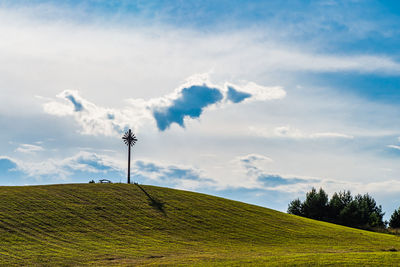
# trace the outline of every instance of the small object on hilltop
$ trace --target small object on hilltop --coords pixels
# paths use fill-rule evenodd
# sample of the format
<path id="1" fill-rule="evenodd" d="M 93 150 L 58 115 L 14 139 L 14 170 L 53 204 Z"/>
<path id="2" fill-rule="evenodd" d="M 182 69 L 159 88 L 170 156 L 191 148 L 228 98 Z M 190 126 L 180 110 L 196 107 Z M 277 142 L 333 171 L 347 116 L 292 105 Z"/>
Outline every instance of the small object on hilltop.
<path id="1" fill-rule="evenodd" d="M 93 179 L 88 182 L 90 183 L 95 183 L 95 181 Z"/>
<path id="2" fill-rule="evenodd" d="M 129 129 L 129 131 L 125 133 L 125 134 L 122 138 L 127 146 L 128 146 L 128 170 L 127 179 L 127 183 L 130 184 L 130 161 L 131 147 L 138 141 L 135 135 L 131 131 L 131 129 Z"/>
<path id="3" fill-rule="evenodd" d="M 99 179 L 99 183 L 111 183 L 113 182 L 107 179 L 101 179 L 100 181 Z"/>

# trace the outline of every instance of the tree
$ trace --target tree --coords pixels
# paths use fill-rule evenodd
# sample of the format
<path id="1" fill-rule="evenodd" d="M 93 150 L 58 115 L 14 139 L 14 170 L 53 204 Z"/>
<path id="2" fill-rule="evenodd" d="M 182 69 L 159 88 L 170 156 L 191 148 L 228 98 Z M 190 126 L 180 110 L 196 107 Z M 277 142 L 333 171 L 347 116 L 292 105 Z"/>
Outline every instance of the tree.
<path id="1" fill-rule="evenodd" d="M 358 194 L 353 198 L 350 191 L 341 191 L 338 193 L 334 193 L 331 199 L 329 201 L 328 196 L 321 187 L 318 192 L 314 187 L 310 192 L 306 193 L 306 198 L 303 203 L 298 199 L 291 201 L 288 206 L 288 213 L 319 220 L 327 221 L 352 227 L 366 228 L 377 227 L 386 227 L 387 222 L 382 221 L 384 214 L 382 211 L 382 207 L 377 205 L 375 200 L 368 194 L 362 195 Z M 399 218 L 399 223 L 398 227 L 400 227 L 400 207 L 396 214 Z"/>
<path id="2" fill-rule="evenodd" d="M 316 188 L 312 188 L 312 190 L 306 194 L 306 199 L 302 205 L 303 209 L 304 216 L 310 218 L 320 220 L 326 219 L 328 202 L 328 196 L 322 188 L 321 187 L 317 193 Z"/>
<path id="3" fill-rule="evenodd" d="M 344 207 L 343 210 L 340 211 L 338 219 L 338 223 L 342 224 L 347 226 L 354 227 L 359 225 L 360 218 L 360 214 L 359 210 L 358 203 L 356 200 L 352 200 L 349 204 Z"/>
<path id="4" fill-rule="evenodd" d="M 377 206 L 376 201 L 368 194 L 362 195 L 364 196 L 358 195 L 354 198 L 357 202 L 360 215 L 359 220 L 358 226 L 362 226 L 364 225 L 368 227 L 379 227 L 384 226 L 383 218 L 384 214 L 382 210 L 381 206 Z"/>
<path id="5" fill-rule="evenodd" d="M 344 207 L 340 213 L 338 218 L 340 223 L 348 226 L 355 227 L 367 228 L 372 227 L 384 227 L 385 223 L 383 222 L 383 218 L 384 214 L 381 207 L 376 205 L 376 201 L 368 194 L 363 195 L 357 194 L 351 202 Z"/>
<path id="6" fill-rule="evenodd" d="M 328 218 L 329 216 L 330 221 L 337 222 L 339 219 L 340 212 L 354 199 L 351 195 L 350 191 L 341 191 L 338 193 L 335 192 L 332 196 L 331 200 L 329 202 L 329 213 Z"/>
<path id="7" fill-rule="evenodd" d="M 400 207 L 396 210 L 395 210 L 391 216 L 389 223 L 389 226 L 392 228 L 400 228 Z"/>
<path id="8" fill-rule="evenodd" d="M 289 203 L 287 212 L 290 214 L 301 216 L 303 216 L 303 214 L 302 207 L 303 207 L 302 203 L 299 199 L 295 199 Z"/>

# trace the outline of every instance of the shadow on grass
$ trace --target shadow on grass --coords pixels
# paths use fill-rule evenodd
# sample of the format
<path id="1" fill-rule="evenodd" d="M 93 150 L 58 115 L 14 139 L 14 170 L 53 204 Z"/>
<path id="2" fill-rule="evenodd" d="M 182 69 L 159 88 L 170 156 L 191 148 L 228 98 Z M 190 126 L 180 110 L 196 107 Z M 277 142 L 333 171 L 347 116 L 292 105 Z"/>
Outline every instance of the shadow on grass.
<path id="1" fill-rule="evenodd" d="M 148 198 L 150 202 L 150 205 L 155 208 L 161 212 L 165 215 L 166 215 L 166 213 L 164 209 L 164 203 L 161 201 L 157 199 L 152 197 L 149 193 L 144 190 L 138 183 L 133 183 L 141 189 Z"/>

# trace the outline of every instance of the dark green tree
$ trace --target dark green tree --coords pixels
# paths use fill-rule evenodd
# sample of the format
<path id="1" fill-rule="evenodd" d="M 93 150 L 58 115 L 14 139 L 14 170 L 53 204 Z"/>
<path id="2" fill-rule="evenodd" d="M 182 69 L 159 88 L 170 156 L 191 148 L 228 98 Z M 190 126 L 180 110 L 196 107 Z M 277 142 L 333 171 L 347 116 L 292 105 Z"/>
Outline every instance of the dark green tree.
<path id="1" fill-rule="evenodd" d="M 302 206 L 302 210 L 305 217 L 311 218 L 313 219 L 322 220 L 326 219 L 327 215 L 328 200 L 328 196 L 322 188 L 321 187 L 317 193 L 316 188 L 312 188 L 312 190 L 306 194 L 306 199 L 304 202 Z"/>
<path id="2" fill-rule="evenodd" d="M 338 223 L 348 226 L 354 227 L 359 225 L 360 218 L 360 214 L 359 210 L 358 203 L 356 200 L 352 200 L 349 204 L 344 207 L 343 210 L 340 211 L 338 219 Z"/>
<path id="3" fill-rule="evenodd" d="M 376 201 L 368 194 L 362 195 L 364 196 L 358 195 L 354 198 L 358 202 L 358 206 L 360 215 L 359 222 L 358 226 L 375 227 L 380 227 L 384 226 L 383 218 L 384 214 L 382 210 L 381 206 L 377 206 Z"/>
<path id="4" fill-rule="evenodd" d="M 328 217 L 330 221 L 334 222 L 338 222 L 340 213 L 353 199 L 351 195 L 350 191 L 341 191 L 338 193 L 335 192 L 329 202 L 329 215 Z"/>
<path id="5" fill-rule="evenodd" d="M 371 227 L 384 227 L 385 223 L 383 222 L 383 218 L 384 214 L 381 207 L 376 205 L 376 201 L 368 194 L 363 195 L 357 194 L 354 198 L 339 214 L 339 223 L 349 226 L 354 227 L 368 228 Z"/>
<path id="6" fill-rule="evenodd" d="M 298 199 L 294 199 L 296 200 L 291 201 L 288 206 L 287 213 L 296 215 L 303 216 L 302 206 L 303 208 L 302 202 Z"/>
<path id="7" fill-rule="evenodd" d="M 391 216 L 389 223 L 389 226 L 392 228 L 400 228 L 400 207 L 396 210 L 395 210 Z"/>

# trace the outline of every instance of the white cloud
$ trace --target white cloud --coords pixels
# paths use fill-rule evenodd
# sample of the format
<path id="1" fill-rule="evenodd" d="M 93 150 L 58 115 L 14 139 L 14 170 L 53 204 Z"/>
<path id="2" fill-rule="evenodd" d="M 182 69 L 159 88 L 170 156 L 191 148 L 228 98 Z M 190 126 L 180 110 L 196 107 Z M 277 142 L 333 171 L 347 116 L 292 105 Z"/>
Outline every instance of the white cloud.
<path id="1" fill-rule="evenodd" d="M 174 164 L 151 160 L 144 160 L 136 160 L 133 165 L 133 171 L 136 177 L 141 180 L 145 179 L 154 183 L 155 182 L 171 186 L 175 188 L 190 190 L 194 190 L 200 188 L 205 188 L 213 186 L 216 183 L 212 179 L 205 177 L 203 171 L 199 169 L 192 166 L 185 165 L 179 164 Z"/>
<path id="2" fill-rule="evenodd" d="M 238 91 L 247 93 L 251 95 L 251 97 L 245 99 L 243 102 L 264 101 L 284 98 L 286 95 L 286 91 L 280 86 L 270 86 L 272 87 L 262 86 L 257 84 L 253 82 L 244 82 L 237 84 L 229 83 L 225 83 L 225 89 L 226 91 L 228 87 L 232 87 Z"/>
<path id="3" fill-rule="evenodd" d="M 151 115 L 149 103 L 141 99 L 132 100 L 128 101 L 130 105 L 122 109 L 114 109 L 101 107 L 81 97 L 77 90 L 66 90 L 57 95 L 57 97 L 69 102 L 66 103 L 55 101 L 51 101 L 43 104 L 44 111 L 50 114 L 60 116 L 73 116 L 76 122 L 80 125 L 82 134 L 112 136 L 119 135 L 123 130 L 133 124 L 135 130 L 139 129 L 142 124 L 147 120 L 151 120 Z M 82 110 L 77 110 L 73 102 L 76 101 L 82 106 Z M 74 99 L 72 102 L 71 98 Z"/>
<path id="4" fill-rule="evenodd" d="M 304 138 L 305 136 L 299 129 L 293 128 L 289 126 L 279 126 L 281 127 L 276 127 L 273 131 L 274 135 L 279 137 L 298 138 Z"/>
<path id="5" fill-rule="evenodd" d="M 300 71 L 327 72 L 350 71 L 357 71 L 367 73 L 377 72 L 384 73 L 400 73 L 400 64 L 389 57 L 369 55 L 355 55 L 343 56 L 323 54 L 314 54 L 307 52 L 280 49 L 274 48 L 265 55 L 267 59 L 264 62 L 269 68 L 276 67 L 276 69 L 290 71 Z"/>
<path id="6" fill-rule="evenodd" d="M 350 135 L 340 133 L 330 132 L 323 132 L 321 133 L 315 133 L 308 136 L 311 138 L 337 138 L 352 139 L 355 137 Z"/>
<path id="7" fill-rule="evenodd" d="M 287 185 L 281 185 L 274 188 L 274 190 L 299 194 L 303 194 L 308 191 L 313 187 L 318 188 L 323 188 L 327 193 L 331 195 L 335 192 L 346 190 L 350 190 L 353 195 L 360 194 L 364 194 L 368 193 L 373 195 L 380 194 L 384 192 L 387 194 L 400 193 L 400 181 L 394 180 L 388 180 L 369 182 L 365 183 L 361 182 L 354 182 L 341 180 L 327 179 L 318 179 L 311 182 L 306 182 L 306 179 L 304 183 L 299 183 Z M 314 177 L 309 179 L 315 179 Z"/>
<path id="8" fill-rule="evenodd" d="M 52 102 L 45 103 L 43 106 L 45 112 L 50 114 L 60 116 L 73 115 L 73 108 L 69 105 L 64 104 L 54 101 L 50 101 Z"/>
<path id="9" fill-rule="evenodd" d="M 220 190 L 228 188 L 247 188 L 271 190 L 299 195 L 309 191 L 312 187 L 319 188 L 321 187 L 330 194 L 343 190 L 349 190 L 354 194 L 366 194 L 364 193 L 381 194 L 382 192 L 395 193 L 400 193 L 400 181 L 393 179 L 375 179 L 369 182 L 363 181 L 352 181 L 328 178 L 307 176 L 295 174 L 281 174 L 273 171 L 272 165 L 274 161 L 268 157 L 258 154 L 248 154 L 250 155 L 240 156 L 236 158 L 228 164 L 228 168 L 237 170 L 231 173 L 236 176 L 231 183 L 227 182 L 222 185 L 220 179 L 214 179 Z M 238 180 L 238 183 L 233 182 Z"/>
<path id="10" fill-rule="evenodd" d="M 235 81 L 244 79 L 263 83 L 272 72 L 293 71 L 327 72 L 350 71 L 369 73 L 400 73 L 400 64 L 393 58 L 387 56 L 364 54 L 330 54 L 321 52 L 317 47 L 311 47 L 297 43 L 280 42 L 276 36 L 266 36 L 264 28 L 219 32 L 202 33 L 194 30 L 185 30 L 157 25 L 127 27 L 116 24 L 106 27 L 100 23 L 75 23 L 63 21 L 61 13 L 55 24 L 50 20 L 41 20 L 35 13 L 41 11 L 6 8 L 2 7 L 0 11 L 0 33 L 5 41 L 0 44 L 0 78 L 7 86 L 1 89 L 9 96 L 7 100 L 2 99 L 0 107 L 7 111 L 7 106 L 29 100 L 21 100 L 21 92 L 28 93 L 25 97 L 31 97 L 30 89 L 35 88 L 35 93 L 44 96 L 54 96 L 54 90 L 77 88 L 94 102 L 103 106 L 107 103 L 114 107 L 121 104 L 121 99 L 132 98 L 138 99 L 143 98 L 148 99 L 167 94 L 169 88 L 175 88 L 178 81 L 194 73 L 202 73 L 211 70 L 218 82 Z M 263 99 L 273 96 L 277 91 L 269 92 L 249 83 L 249 91 L 260 91 L 257 97 Z M 49 105 L 47 109 L 54 109 L 63 114 L 70 111 Z M 12 93 L 18 91 L 18 97 Z"/>
<path id="11" fill-rule="evenodd" d="M 252 162 L 252 163 L 256 162 L 260 162 L 271 163 L 274 161 L 272 159 L 263 155 L 257 154 L 252 153 L 244 156 L 240 156 L 236 158 L 239 162 L 246 163 Z"/>
<path id="12" fill-rule="evenodd" d="M 244 156 L 240 156 L 235 158 L 232 162 L 234 164 L 246 169 L 247 172 L 246 175 L 255 176 L 259 175 L 261 169 L 268 169 L 274 161 L 272 159 L 263 155 L 253 153 Z"/>
<path id="13" fill-rule="evenodd" d="M 26 153 L 31 154 L 40 151 L 44 151 L 43 147 L 42 147 L 38 145 L 26 144 L 21 144 L 15 151 L 23 153 Z"/>
<path id="14" fill-rule="evenodd" d="M 348 139 L 352 139 L 355 137 L 347 134 L 332 132 L 326 132 L 306 133 L 296 128 L 287 125 L 283 126 L 276 127 L 272 129 L 258 128 L 253 126 L 249 127 L 250 133 L 255 135 L 269 138 L 276 137 L 284 138 L 301 139 L 314 139 L 331 138 Z"/>
<path id="15" fill-rule="evenodd" d="M 153 114 L 174 105 L 178 99 L 181 106 L 177 110 L 182 109 L 182 92 L 193 86 L 203 86 L 219 93 L 221 97 L 211 108 L 221 105 L 223 97 L 226 99 L 227 87 L 231 84 L 227 83 L 221 86 L 211 83 L 208 73 L 204 74 L 196 74 L 189 77 L 186 82 L 177 88 L 171 93 L 162 97 L 154 98 L 148 100 L 140 99 L 128 99 L 126 103 L 130 104 L 121 109 L 109 108 L 101 107 L 81 97 L 77 90 L 65 90 L 56 96 L 68 103 L 66 103 L 39 97 L 39 99 L 44 99 L 43 109 L 47 113 L 58 116 L 73 116 L 80 126 L 82 134 L 101 135 L 111 136 L 116 135 L 128 127 L 133 127 L 136 131 L 145 124 L 155 125 L 153 121 L 159 119 Z M 241 87 L 235 86 L 237 88 L 251 94 L 250 100 L 264 101 L 283 98 L 286 94 L 284 90 L 280 87 L 267 87 L 259 85 L 253 82 L 250 82 Z M 194 103 L 200 103 L 205 100 L 200 98 L 193 101 L 194 96 L 188 97 L 187 105 L 191 105 L 189 111 L 196 107 L 193 106 Z M 200 112 L 207 107 L 199 105 Z M 171 114 L 172 118 L 177 114 Z M 168 122 L 167 129 L 171 122 Z M 166 128 L 160 128 L 161 131 Z M 228 103 L 223 104 L 228 106 Z"/>
<path id="16" fill-rule="evenodd" d="M 72 181 L 70 179 L 77 178 L 75 173 L 84 174 L 103 175 L 119 173 L 121 177 L 113 177 L 114 179 L 124 177 L 127 170 L 126 161 L 117 159 L 113 156 L 92 152 L 82 151 L 71 156 L 64 158 L 48 158 L 44 160 L 31 160 L 27 161 L 22 159 L 5 156 L 0 156 L 0 159 L 6 159 L 16 164 L 15 170 L 21 171 L 29 177 L 40 180 L 44 177 L 51 177 L 56 180 Z M 189 165 L 175 164 L 167 163 L 154 160 L 139 159 L 132 161 L 131 178 L 138 179 L 142 182 L 145 181 L 152 183 L 156 182 L 177 188 L 184 189 L 195 189 L 201 187 L 208 187 L 216 183 L 210 179 L 205 177 L 202 171 Z"/>
<path id="17" fill-rule="evenodd" d="M 400 150 L 400 146 L 398 145 L 387 145 L 387 147 L 395 149 Z"/>
<path id="18" fill-rule="evenodd" d="M 92 173 L 104 173 L 110 171 L 122 171 L 124 165 L 120 162 L 111 157 L 89 152 L 81 151 L 73 156 L 65 158 L 49 158 L 45 160 L 36 161 L 34 160 L 22 160 L 15 158 L 8 158 L 17 164 L 17 169 L 36 179 L 41 179 L 42 176 L 53 176 L 53 178 L 64 179 L 70 179 L 74 172 L 77 171 Z"/>

